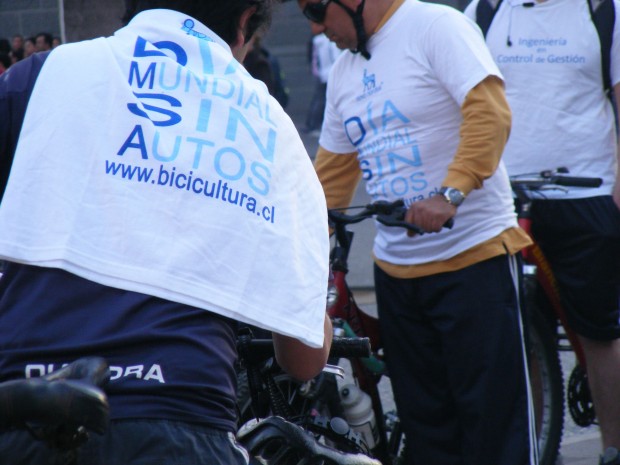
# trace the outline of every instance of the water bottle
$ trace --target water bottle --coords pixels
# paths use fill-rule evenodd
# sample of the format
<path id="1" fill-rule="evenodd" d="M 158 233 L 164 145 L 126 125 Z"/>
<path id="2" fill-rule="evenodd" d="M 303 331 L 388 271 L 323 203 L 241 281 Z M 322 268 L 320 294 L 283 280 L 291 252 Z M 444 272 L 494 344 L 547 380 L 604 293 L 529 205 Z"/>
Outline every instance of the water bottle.
<path id="1" fill-rule="evenodd" d="M 352 429 L 360 434 L 369 448 L 372 449 L 379 443 L 379 437 L 375 415 L 372 406 L 372 401 L 369 395 L 354 384 L 345 384 L 340 391 L 340 396 L 346 419 Z"/>

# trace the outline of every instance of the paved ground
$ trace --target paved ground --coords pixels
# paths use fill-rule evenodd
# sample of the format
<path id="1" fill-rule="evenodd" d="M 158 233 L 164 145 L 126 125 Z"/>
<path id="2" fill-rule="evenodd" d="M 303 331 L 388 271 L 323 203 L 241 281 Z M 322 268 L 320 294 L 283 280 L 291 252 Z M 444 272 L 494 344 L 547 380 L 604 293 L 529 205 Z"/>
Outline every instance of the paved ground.
<path id="1" fill-rule="evenodd" d="M 600 435 L 597 433 L 590 433 L 585 435 L 579 436 L 565 440 L 561 447 L 561 456 L 558 465 L 598 465 L 598 454 L 600 454 Z"/>

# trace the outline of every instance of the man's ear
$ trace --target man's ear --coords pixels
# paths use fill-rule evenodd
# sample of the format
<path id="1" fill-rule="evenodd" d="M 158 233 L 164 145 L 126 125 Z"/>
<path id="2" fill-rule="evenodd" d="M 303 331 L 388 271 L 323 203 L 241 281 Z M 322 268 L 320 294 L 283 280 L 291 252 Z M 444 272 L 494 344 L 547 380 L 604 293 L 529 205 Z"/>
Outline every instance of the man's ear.
<path id="1" fill-rule="evenodd" d="M 244 11 L 241 15 L 239 20 L 239 24 L 237 30 L 237 35 L 235 43 L 230 47 L 235 48 L 243 48 L 246 42 L 247 28 L 249 20 L 256 11 L 257 7 L 255 6 L 251 6 Z"/>

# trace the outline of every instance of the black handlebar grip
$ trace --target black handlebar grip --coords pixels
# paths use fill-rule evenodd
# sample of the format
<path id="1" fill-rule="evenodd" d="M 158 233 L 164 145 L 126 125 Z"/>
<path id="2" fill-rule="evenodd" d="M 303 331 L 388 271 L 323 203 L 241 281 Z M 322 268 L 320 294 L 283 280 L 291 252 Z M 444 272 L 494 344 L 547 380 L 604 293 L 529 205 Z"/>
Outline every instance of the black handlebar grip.
<path id="1" fill-rule="evenodd" d="M 274 356 L 275 353 L 272 339 L 252 339 L 248 338 L 247 340 L 239 340 L 237 345 L 239 356 L 249 363 L 256 363 L 264 361 Z"/>
<path id="2" fill-rule="evenodd" d="M 426 232 L 418 226 L 414 224 L 405 222 L 403 219 L 396 219 L 392 216 L 382 215 L 377 215 L 378 222 L 387 226 L 394 227 L 402 227 L 417 234 L 426 234 Z M 443 228 L 451 229 L 454 225 L 454 219 L 450 217 L 443 226 Z"/>
<path id="3" fill-rule="evenodd" d="M 335 337 L 333 339 L 330 351 L 330 357 L 343 358 L 368 357 L 371 355 L 371 349 L 369 337 Z"/>
<path id="4" fill-rule="evenodd" d="M 564 176 L 557 176 L 555 180 L 555 184 L 563 186 L 572 187 L 599 187 L 602 183 L 603 180 L 600 178 L 580 177 Z"/>
<path id="5" fill-rule="evenodd" d="M 371 348 L 369 338 L 365 337 L 334 337 L 332 343 L 330 350 L 330 357 L 342 358 L 367 357 L 371 356 Z M 239 355 L 249 363 L 255 363 L 263 361 L 274 356 L 274 349 L 272 339 L 252 339 L 243 344 L 238 345 Z"/>

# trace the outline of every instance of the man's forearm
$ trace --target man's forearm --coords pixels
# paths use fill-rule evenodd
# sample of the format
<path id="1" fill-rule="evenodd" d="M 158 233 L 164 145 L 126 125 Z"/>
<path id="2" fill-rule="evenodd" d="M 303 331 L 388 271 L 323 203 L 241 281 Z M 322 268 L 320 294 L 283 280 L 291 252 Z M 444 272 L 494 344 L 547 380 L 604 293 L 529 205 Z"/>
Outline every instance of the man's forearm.
<path id="1" fill-rule="evenodd" d="M 276 356 L 279 365 L 289 374 L 295 378 L 304 381 L 311 379 L 320 373 L 327 361 L 332 342 L 333 332 L 331 321 L 326 313 L 324 321 L 324 340 L 323 347 L 319 348 L 312 348 L 293 338 L 274 333 L 273 338 Z"/>
<path id="2" fill-rule="evenodd" d="M 328 208 L 345 208 L 349 206 L 355 193 L 356 188 L 361 178 L 361 173 L 356 153 L 342 154 L 335 154 L 319 147 L 314 164 L 316 172 L 325 193 Z"/>
<path id="3" fill-rule="evenodd" d="M 500 161 L 511 128 L 511 112 L 505 97 L 503 83 L 499 78 L 490 75 L 469 92 L 462 107 L 463 121 L 460 132 L 460 142 L 453 161 L 448 168 L 448 172 L 443 185 L 456 188 L 467 194 L 472 190 L 482 187 L 482 182 L 494 173 Z"/>

